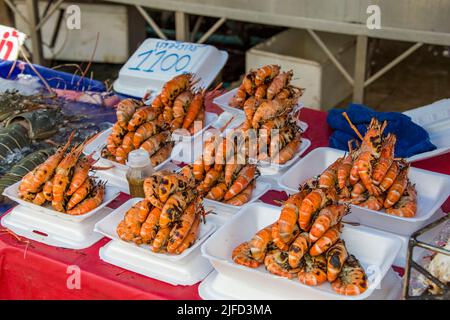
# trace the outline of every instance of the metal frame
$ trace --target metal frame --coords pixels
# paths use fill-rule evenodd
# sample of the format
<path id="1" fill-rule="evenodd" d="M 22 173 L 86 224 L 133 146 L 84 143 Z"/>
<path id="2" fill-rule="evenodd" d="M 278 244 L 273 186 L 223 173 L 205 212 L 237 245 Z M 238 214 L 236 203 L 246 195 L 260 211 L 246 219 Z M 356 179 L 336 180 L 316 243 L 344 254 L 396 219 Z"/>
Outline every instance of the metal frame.
<path id="1" fill-rule="evenodd" d="M 447 215 L 417 231 L 410 237 L 409 241 L 403 287 L 403 299 L 418 300 L 444 299 L 446 300 L 450 299 L 450 290 L 449 286 L 443 283 L 438 279 L 432 275 L 423 267 L 413 260 L 413 252 L 416 247 L 424 248 L 433 252 L 450 256 L 450 251 L 422 241 L 417 240 L 418 237 L 428 231 L 445 222 L 450 219 L 450 214 Z M 443 291 L 443 295 L 435 295 L 413 296 L 409 295 L 411 275 L 411 269 L 415 269 L 428 279 L 438 286 Z"/>
<path id="2" fill-rule="evenodd" d="M 158 36 L 163 39 L 167 39 L 167 37 L 151 17 L 143 8 L 149 8 L 175 12 L 175 21 L 176 41 L 193 41 L 196 30 L 200 27 L 202 16 L 217 17 L 218 21 L 196 42 L 204 43 L 227 19 L 302 29 L 306 29 L 316 42 L 326 54 L 348 82 L 353 85 L 353 101 L 359 103 L 364 102 L 364 89 L 416 51 L 425 43 L 443 45 L 450 45 L 450 33 L 443 30 L 436 31 L 432 28 L 421 30 L 412 30 L 405 27 L 383 26 L 383 31 L 369 29 L 360 22 L 354 23 L 322 18 L 311 17 L 306 14 L 300 15 L 292 15 L 282 10 L 274 10 L 272 5 L 266 11 L 253 7 L 250 1 L 247 6 L 235 7 L 215 1 L 210 3 L 192 0 L 187 1 L 175 0 L 109 0 L 108 2 L 134 6 Z M 369 37 L 415 42 L 412 46 L 370 77 L 366 79 L 368 44 Z M 355 35 L 357 40 L 355 62 L 355 68 L 353 72 L 353 77 L 331 53 L 326 45 L 314 31 L 332 32 Z M 34 17 L 31 21 L 27 21 L 32 31 L 30 35 L 33 41 L 33 62 L 43 64 L 40 33 L 40 28 L 56 10 L 64 0 L 58 0 L 54 8 L 41 20 L 36 19 L 37 0 L 25 0 L 28 7 L 29 16 Z M 188 14 L 200 15 L 190 35 Z M 298 5 L 307 7 L 314 3 L 310 0 L 301 0 Z M 7 5 L 15 12 L 23 17 L 23 15 L 15 9 L 10 0 L 4 0 Z M 359 6 L 364 6 L 366 1 L 361 1 Z M 347 6 L 354 0 L 346 0 Z M 272 0 L 265 0 L 266 4 Z"/>

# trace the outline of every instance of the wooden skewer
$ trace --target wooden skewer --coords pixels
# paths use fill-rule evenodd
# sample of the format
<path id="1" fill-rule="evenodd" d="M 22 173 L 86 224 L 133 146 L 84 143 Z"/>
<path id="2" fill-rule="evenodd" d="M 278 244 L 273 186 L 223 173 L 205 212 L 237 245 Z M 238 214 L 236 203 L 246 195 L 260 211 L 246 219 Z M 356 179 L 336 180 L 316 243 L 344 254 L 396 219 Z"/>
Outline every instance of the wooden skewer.
<path id="1" fill-rule="evenodd" d="M 363 137 L 357 128 L 351 121 L 346 113 L 347 112 L 343 112 L 343 114 L 342 114 L 349 124 L 350 126 L 361 140 L 363 140 Z"/>

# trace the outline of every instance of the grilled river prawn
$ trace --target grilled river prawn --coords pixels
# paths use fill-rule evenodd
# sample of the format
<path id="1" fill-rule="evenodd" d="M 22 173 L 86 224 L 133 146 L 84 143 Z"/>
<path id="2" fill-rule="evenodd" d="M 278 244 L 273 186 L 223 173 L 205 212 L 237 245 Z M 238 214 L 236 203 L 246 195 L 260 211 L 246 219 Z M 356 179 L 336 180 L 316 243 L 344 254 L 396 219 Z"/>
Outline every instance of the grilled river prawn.
<path id="1" fill-rule="evenodd" d="M 296 278 L 300 282 L 309 286 L 317 286 L 327 281 L 331 283 L 332 288 L 339 294 L 361 294 L 367 287 L 367 278 L 362 267 L 356 263 L 356 259 L 347 252 L 344 241 L 340 239 L 341 221 L 342 217 L 349 212 L 349 206 L 343 204 L 323 202 L 319 204 L 311 218 L 311 228 L 302 232 L 298 221 L 298 217 L 303 201 L 309 202 L 308 195 L 313 193 L 319 181 L 310 181 L 302 186 L 300 192 L 290 196 L 282 207 L 279 219 L 272 224 L 260 230 L 248 241 L 240 244 L 232 251 L 232 257 L 234 262 L 250 268 L 257 268 L 264 262 L 267 271 L 275 275 L 292 279 Z"/>
<path id="2" fill-rule="evenodd" d="M 34 203 L 38 205 L 43 205 L 50 201 L 54 210 L 73 215 L 79 215 L 87 213 L 100 206 L 103 201 L 105 190 L 105 183 L 101 181 L 96 181 L 89 175 L 89 171 L 93 169 L 97 170 L 108 169 L 110 167 L 98 167 L 94 166 L 95 161 L 92 159 L 92 155 L 82 156 L 81 153 L 84 146 L 89 140 L 75 146 L 68 152 L 73 135 L 72 133 L 65 145 L 57 150 L 58 151 L 23 177 L 19 186 L 19 196 L 23 199 Z"/>
<path id="3" fill-rule="evenodd" d="M 303 93 L 303 90 L 290 84 L 293 75 L 292 71 L 284 72 L 280 72 L 280 66 L 276 65 L 266 65 L 255 71 L 251 71 L 245 76 L 241 85 L 238 89 L 236 94 L 230 102 L 231 106 L 243 108 L 245 114 L 246 120 L 238 130 L 242 130 L 244 136 L 248 140 L 251 131 L 255 131 L 258 147 L 255 154 L 252 155 L 255 159 L 281 165 L 293 158 L 298 149 L 301 144 L 301 134 L 294 120 L 296 116 L 295 111 L 295 107 L 299 99 Z M 249 153 L 250 149 L 245 152 Z"/>
<path id="4" fill-rule="evenodd" d="M 173 146 L 171 141 L 172 131 L 179 129 L 185 129 L 189 134 L 193 134 L 200 128 L 194 124 L 198 121 L 203 129 L 205 109 L 204 101 L 206 90 L 194 92 L 192 87 L 196 81 L 192 74 L 181 74 L 166 82 L 161 93 L 154 98 L 151 106 L 145 105 L 143 101 L 132 99 L 125 99 L 119 102 L 116 108 L 117 121 L 114 125 L 110 134 L 107 138 L 106 145 L 102 152 L 103 157 L 125 165 L 129 153 L 133 150 L 140 148 L 147 151 L 153 166 L 159 165 L 170 156 Z M 219 89 L 215 88 L 212 93 Z"/>
<path id="5" fill-rule="evenodd" d="M 191 166 L 186 166 L 178 173 L 173 173 L 166 171 L 161 171 L 144 180 L 144 189 L 146 198 L 140 201 L 127 211 L 122 221 L 118 224 L 116 231 L 119 237 L 125 241 L 149 245 L 152 252 L 159 253 L 180 254 L 193 245 L 198 237 L 201 227 L 201 222 L 206 214 L 201 204 L 202 198 L 196 194 L 194 187 L 195 179 Z"/>
<path id="6" fill-rule="evenodd" d="M 415 217 L 417 209 L 417 193 L 413 184 L 409 181 L 408 174 L 410 164 L 403 159 L 394 158 L 396 137 L 392 132 L 383 137 L 383 132 L 388 122 L 380 123 L 373 117 L 365 135 L 361 136 L 346 114 L 344 114 L 352 127 L 362 139 L 361 145 L 355 149 L 352 149 L 352 141 L 349 141 L 349 154 L 336 160 L 322 173 L 321 177 L 332 173 L 331 168 L 337 167 L 337 184 L 333 176 L 326 185 L 318 183 L 323 187 L 328 186 L 337 190 L 339 201 L 353 204 L 377 211 L 383 210 L 389 214 L 407 217 Z"/>

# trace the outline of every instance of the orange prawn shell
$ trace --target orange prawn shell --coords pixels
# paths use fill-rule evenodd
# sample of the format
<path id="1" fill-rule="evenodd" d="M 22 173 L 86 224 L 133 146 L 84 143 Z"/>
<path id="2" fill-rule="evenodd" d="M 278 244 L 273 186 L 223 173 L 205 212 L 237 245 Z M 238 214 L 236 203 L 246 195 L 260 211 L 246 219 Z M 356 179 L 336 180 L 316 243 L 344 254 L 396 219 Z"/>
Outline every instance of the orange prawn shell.
<path id="1" fill-rule="evenodd" d="M 251 268 L 256 268 L 258 267 L 262 264 L 256 260 L 252 258 L 250 251 L 250 248 L 248 242 L 243 242 L 234 249 L 232 253 L 232 258 L 235 263 Z"/>
<path id="2" fill-rule="evenodd" d="M 339 294 L 346 295 L 357 295 L 361 294 L 367 290 L 368 286 L 368 282 L 367 277 L 362 267 L 357 259 L 352 255 L 350 255 L 344 265 L 336 280 L 331 283 L 331 287 Z"/>
<path id="3" fill-rule="evenodd" d="M 341 204 L 337 204 L 335 205 L 331 205 L 324 208 L 320 211 L 317 217 L 313 223 L 309 232 L 309 236 L 312 241 L 316 241 L 320 239 L 329 228 L 339 223 L 343 216 L 348 213 L 349 209 L 348 206 Z"/>
<path id="4" fill-rule="evenodd" d="M 242 191 L 247 188 L 247 187 L 254 178 L 256 173 L 256 166 L 254 165 L 248 165 L 241 169 L 241 170 L 238 175 L 238 176 L 227 192 L 224 196 L 224 200 L 229 200 L 240 193 Z"/>
<path id="5" fill-rule="evenodd" d="M 315 242 L 312 246 L 309 252 L 311 256 L 317 256 L 321 254 L 326 252 L 331 246 L 339 240 L 340 234 L 341 225 L 339 224 L 337 225 L 332 227 L 325 232 L 322 237 Z"/>
<path id="6" fill-rule="evenodd" d="M 305 254 L 301 264 L 300 271 L 298 274 L 298 280 L 302 283 L 311 286 L 316 286 L 326 282 L 327 278 L 326 269 L 326 263 L 327 265 L 326 258 L 322 255 L 314 256 L 308 255 L 310 254 Z"/>

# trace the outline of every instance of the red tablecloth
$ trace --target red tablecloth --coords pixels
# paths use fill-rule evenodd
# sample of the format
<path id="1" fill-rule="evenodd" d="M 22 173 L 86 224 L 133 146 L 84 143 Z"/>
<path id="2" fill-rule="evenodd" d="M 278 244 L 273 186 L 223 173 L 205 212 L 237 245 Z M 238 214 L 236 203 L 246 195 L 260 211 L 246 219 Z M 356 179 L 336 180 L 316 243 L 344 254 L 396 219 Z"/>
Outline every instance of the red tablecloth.
<path id="1" fill-rule="evenodd" d="M 193 286 L 173 286 L 111 265 L 101 261 L 98 254 L 99 248 L 105 245 L 109 240 L 104 238 L 89 248 L 82 250 L 70 250 L 48 246 L 31 240 L 28 246 L 8 233 L 0 233 L 0 299 L 199 299 L 198 290 L 198 284 Z M 330 130 L 326 123 L 326 113 L 309 109 L 303 109 L 300 117 L 310 126 L 304 136 L 312 141 L 312 145 L 308 151 L 321 146 L 327 146 Z M 450 175 L 450 153 L 435 158 L 415 163 L 414 166 Z M 81 289 L 68 289 L 66 283 L 69 275 L 66 268 L 71 265 L 77 265 L 81 270 Z M 265 196 L 261 199 L 269 203 L 274 196 L 281 200 L 286 195 L 280 192 L 270 191 L 270 195 Z M 115 206 L 123 202 L 127 196 L 122 194 L 120 198 L 115 201 Z M 444 206 L 444 211 L 448 212 L 450 208 L 449 198 Z"/>

